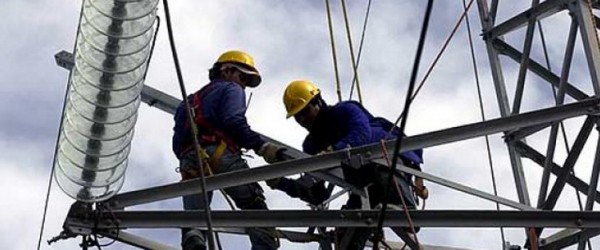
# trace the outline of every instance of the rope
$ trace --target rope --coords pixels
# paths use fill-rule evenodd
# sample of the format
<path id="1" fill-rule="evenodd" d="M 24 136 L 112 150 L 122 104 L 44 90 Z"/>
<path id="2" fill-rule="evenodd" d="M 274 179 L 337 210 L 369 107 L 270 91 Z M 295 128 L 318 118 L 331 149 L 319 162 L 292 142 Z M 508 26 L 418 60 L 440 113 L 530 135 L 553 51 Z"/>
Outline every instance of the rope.
<path id="1" fill-rule="evenodd" d="M 356 84 L 359 101 L 362 105 L 362 95 L 361 91 L 359 78 L 358 76 L 357 65 L 355 57 L 354 52 L 352 41 L 351 34 L 350 26 L 347 14 L 346 5 L 345 0 L 341 0 L 344 18 L 347 36 L 350 52 L 352 64 L 353 68 L 354 76 L 356 79 Z"/>
<path id="2" fill-rule="evenodd" d="M 338 66 L 336 53 L 334 36 L 333 31 L 333 27 L 331 13 L 330 4 L 329 0 L 325 0 L 327 13 L 328 26 L 332 51 L 332 55 L 333 59 L 334 67 L 336 82 L 336 92 L 338 96 L 338 101 L 342 101 L 341 90 L 340 78 L 339 75 Z"/>
<path id="3" fill-rule="evenodd" d="M 406 204 L 404 197 L 402 188 L 397 182 L 396 178 L 392 178 L 394 185 L 399 196 L 400 196 L 403 207 L 404 212 L 407 217 L 408 223 L 409 221 L 409 226 L 413 234 L 414 234 L 416 243 L 419 244 L 412 218 Z M 386 147 L 385 146 L 385 141 L 381 139 L 381 143 L 383 155 L 389 167 L 392 168 L 392 166 L 388 156 L 388 152 Z M 395 174 L 395 170 L 394 172 L 390 172 L 390 176 L 392 176 Z"/>
<path id="4" fill-rule="evenodd" d="M 408 91 L 406 97 L 403 114 L 407 117 L 410 109 L 411 100 L 410 95 L 413 91 L 417 76 L 424 45 L 432 8 L 433 0 L 428 0 L 418 43 L 418 46 L 412 70 Z M 393 174 L 396 170 L 396 166 L 402 141 L 407 119 L 402 119 L 400 127 L 400 132 L 397 137 L 392 160 L 391 171 Z M 383 205 L 379 216 L 377 233 L 381 237 L 383 223 L 387 206 L 387 199 L 384 199 Z M 389 197 L 390 185 L 393 179 L 394 179 L 392 174 L 389 175 L 388 186 L 385 192 L 385 197 Z M 375 247 L 378 247 L 378 237 L 376 237 Z"/>
<path id="5" fill-rule="evenodd" d="M 477 64 L 474 48 L 469 17 L 467 11 L 466 0 L 463 0 L 463 7 L 466 13 L 465 18 L 466 25 L 471 56 L 471 59 L 473 67 L 473 71 L 475 79 L 480 111 L 482 121 L 486 121 L 480 82 Z M 488 135 L 486 135 L 485 140 L 489 166 L 490 170 L 493 188 L 494 195 L 498 197 L 497 187 L 492 157 L 490 144 Z M 505 241 L 505 237 L 504 228 L 500 226 L 500 229 L 502 244 L 503 245 Z M 496 209 L 500 212 L 500 207 L 498 202 L 496 202 Z"/>
<path id="6" fill-rule="evenodd" d="M 211 250 L 215 250 L 215 242 L 212 225 L 211 211 L 207 195 L 204 168 L 207 164 L 207 160 L 206 153 L 200 145 L 198 139 L 198 129 L 194 121 L 191 108 L 187 99 L 187 95 L 179 62 L 174 40 L 168 4 L 168 0 L 163 0 L 163 4 L 165 9 L 165 16 L 168 34 L 171 50 L 178 79 L 178 81 L 182 96 L 182 100 L 186 107 L 188 117 L 190 117 L 189 121 L 192 131 L 195 149 L 199 164 L 203 164 L 200 168 L 201 187 L 202 189 L 205 208 L 204 210 L 207 224 L 209 248 Z"/>
<path id="7" fill-rule="evenodd" d="M 412 102 L 416 97 L 424 85 L 430 74 L 445 51 L 449 43 L 455 34 L 458 28 L 462 22 L 471 6 L 474 1 L 471 0 L 467 6 L 465 10 L 459 19 L 456 23 L 453 29 L 444 43 L 442 47 L 436 56 L 434 60 L 428 69 L 425 75 L 422 80 L 421 80 L 417 89 L 412 96 L 408 92 L 407 96 L 411 96 L 409 101 Z M 399 115 L 399 116 L 394 123 L 395 127 L 401 119 L 405 116 L 404 112 Z M 388 135 L 390 134 L 392 130 L 388 131 Z"/>
<path id="8" fill-rule="evenodd" d="M 362 49 L 363 47 L 367 24 L 369 15 L 370 13 L 371 4 L 372 0 L 369 0 L 367 7 L 363 24 L 363 28 L 361 34 L 361 39 L 359 44 L 359 48 L 357 58 L 356 69 L 357 71 L 360 64 L 360 61 L 362 53 Z M 351 100 L 353 95 L 354 86 L 356 81 L 356 75 L 354 75 L 352 82 L 352 84 L 350 90 L 349 100 Z"/>

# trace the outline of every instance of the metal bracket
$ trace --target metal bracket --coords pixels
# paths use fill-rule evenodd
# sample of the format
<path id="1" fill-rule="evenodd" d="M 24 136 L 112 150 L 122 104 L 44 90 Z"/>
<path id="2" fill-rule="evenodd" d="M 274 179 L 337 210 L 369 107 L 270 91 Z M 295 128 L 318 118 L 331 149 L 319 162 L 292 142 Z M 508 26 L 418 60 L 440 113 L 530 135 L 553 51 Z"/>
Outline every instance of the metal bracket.
<path id="1" fill-rule="evenodd" d="M 361 154 L 351 155 L 348 150 L 348 154 L 346 159 L 342 161 L 342 164 L 350 167 L 353 169 L 358 169 L 362 167 L 365 163 L 366 162 L 364 158 Z"/>

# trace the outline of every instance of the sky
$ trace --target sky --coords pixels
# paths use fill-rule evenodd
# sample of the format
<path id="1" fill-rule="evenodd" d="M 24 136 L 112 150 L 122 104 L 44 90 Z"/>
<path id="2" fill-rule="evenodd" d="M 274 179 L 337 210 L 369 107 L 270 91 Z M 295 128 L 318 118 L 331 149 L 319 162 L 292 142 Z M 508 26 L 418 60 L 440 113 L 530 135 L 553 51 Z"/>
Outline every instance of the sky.
<path id="1" fill-rule="evenodd" d="M 4 35 L 0 42 L 0 77 L 3 82 L 0 92 L 0 169 L 1 207 L 0 245 L 1 249 L 35 249 L 38 240 L 69 72 L 55 65 L 54 54 L 62 50 L 73 51 L 81 6 L 78 1 L 4 0 L 0 4 L 0 33 Z M 281 97 L 286 84 L 295 79 L 310 79 L 320 87 L 324 98 L 331 104 L 336 103 L 335 78 L 324 1 L 231 0 L 217 1 L 170 1 L 174 34 L 187 92 L 194 91 L 208 82 L 207 70 L 222 52 L 232 49 L 240 49 L 252 54 L 263 77 L 261 87 L 246 90 L 253 95 L 246 115 L 252 128 L 298 149 L 307 132 L 292 120 L 286 120 Z M 372 3 L 359 70 L 364 105 L 374 114 L 394 121 L 403 108 L 426 1 L 400 1 L 380 0 Z M 414 135 L 480 121 L 481 117 L 471 63 L 466 30 L 463 24 L 413 103 L 407 123 L 406 134 Z M 178 162 L 170 150 L 173 121 L 170 115 L 142 103 L 139 111 L 123 192 L 176 182 L 180 177 L 175 171 Z M 485 144 L 483 137 L 426 149 L 424 171 L 489 193 L 493 192 Z M 500 231 L 495 228 L 423 228 L 418 239 L 426 244 L 475 249 L 501 249 Z M 157 9 L 162 22 L 145 84 L 181 99 L 164 22 L 164 9 L 161 2 Z M 436 1 L 421 63 L 419 81 L 433 60 L 462 12 L 462 1 Z M 41 249 L 78 249 L 79 240 L 70 238 L 48 246 L 45 241 L 59 234 L 69 207 L 73 201 L 53 182 L 49 193 L 48 208 Z M 481 26 L 475 3 L 469 12 L 474 39 L 486 118 L 498 118 L 499 112 L 484 44 L 479 35 Z M 429 182 L 430 196 L 425 209 L 495 209 L 495 204 Z M 349 98 L 352 69 L 340 2 L 331 1 L 343 100 Z M 500 134 L 494 134 L 490 138 L 499 196 L 517 200 L 506 147 Z M 565 13 L 543 20 L 552 70 L 559 73 L 569 24 Z M 528 74 L 522 111 L 552 106 L 552 90 L 536 76 Z M 576 48 L 571 81 L 588 94 L 593 93 L 581 45 Z M 358 48 L 367 1 L 347 1 L 355 53 Z M 308 209 L 305 204 L 270 189 L 262 183 L 270 209 Z M 585 181 L 589 181 L 597 135 L 594 131 L 575 170 L 576 175 Z M 524 158 L 524 167 L 532 203 L 536 202 L 542 169 Z M 179 230 L 132 230 L 137 233 L 173 246 L 179 246 Z M 500 2 L 498 20 L 503 21 L 528 7 L 527 1 Z M 503 57 L 507 88 L 512 97 L 519 65 Z M 574 191 L 567 186 L 556 207 L 561 210 L 577 210 Z M 225 249 L 248 249 L 250 243 L 244 236 L 222 236 Z M 170 199 L 133 208 L 181 210 L 180 199 Z M 548 135 L 548 128 L 527 139 L 529 144 L 544 153 Z M 564 123 L 570 143 L 574 140 L 583 119 L 575 118 Z M 522 228 L 505 229 L 507 241 L 520 245 L 525 240 Z M 524 28 L 504 38 L 517 49 L 522 47 Z M 281 249 L 318 249 L 317 244 L 297 244 L 284 241 Z M 540 62 L 544 62 L 540 41 L 537 33 L 531 56 Z M 223 199 L 217 194 L 212 209 L 228 210 Z M 556 162 L 565 161 L 565 148 L 557 147 Z M 251 167 L 264 166 L 262 159 L 248 159 Z M 133 249 L 127 245 L 116 243 L 106 249 Z M 340 198 L 331 207 L 338 207 L 344 202 Z M 557 230 L 546 230 L 544 237 Z"/>

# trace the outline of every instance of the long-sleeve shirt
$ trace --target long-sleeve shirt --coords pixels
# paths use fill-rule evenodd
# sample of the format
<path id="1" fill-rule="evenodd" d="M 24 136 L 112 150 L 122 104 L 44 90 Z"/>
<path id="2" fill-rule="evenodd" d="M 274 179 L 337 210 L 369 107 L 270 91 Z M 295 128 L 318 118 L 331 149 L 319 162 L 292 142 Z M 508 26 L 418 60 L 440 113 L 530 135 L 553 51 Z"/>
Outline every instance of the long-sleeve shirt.
<path id="1" fill-rule="evenodd" d="M 257 151 L 265 142 L 260 135 L 251 129 L 248 123 L 245 115 L 246 111 L 246 98 L 244 90 L 240 85 L 234 82 L 217 80 L 204 87 L 200 92 L 202 104 L 201 109 L 202 115 L 211 126 L 221 132 L 233 141 L 237 146 Z M 175 122 L 173 141 L 173 149 L 175 153 L 179 158 L 178 151 L 182 145 L 192 145 L 193 141 L 191 130 L 187 124 L 187 113 L 183 101 L 178 107 L 174 118 Z M 201 134 L 210 132 L 200 127 Z M 193 100 L 192 94 L 187 100 Z"/>
<path id="2" fill-rule="evenodd" d="M 366 145 L 376 143 L 383 139 L 387 140 L 395 138 L 399 132 L 396 128 L 388 136 L 388 131 L 393 128 L 393 124 L 383 118 L 375 117 L 366 110 L 360 103 L 353 101 L 344 101 L 332 106 L 323 106 L 303 143 L 303 151 L 313 155 L 325 150 L 330 146 L 335 150 Z M 422 156 L 422 150 L 415 150 L 413 151 L 405 152 L 401 154 L 403 158 L 411 161 L 417 165 L 423 163 Z"/>

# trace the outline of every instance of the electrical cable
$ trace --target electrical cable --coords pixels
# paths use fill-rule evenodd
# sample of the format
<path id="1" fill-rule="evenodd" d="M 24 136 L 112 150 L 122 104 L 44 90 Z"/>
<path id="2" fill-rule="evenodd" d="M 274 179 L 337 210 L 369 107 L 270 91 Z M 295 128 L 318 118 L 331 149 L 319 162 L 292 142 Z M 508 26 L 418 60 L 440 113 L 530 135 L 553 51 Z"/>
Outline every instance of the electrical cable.
<path id="1" fill-rule="evenodd" d="M 481 117 L 483 121 L 487 121 L 486 120 L 480 83 L 477 63 L 474 48 L 471 30 L 470 22 L 467 10 L 466 0 L 463 0 L 463 7 L 466 14 L 465 16 L 465 20 L 467 31 L 473 69 L 477 91 L 478 98 Z M 493 164 L 490 143 L 488 134 L 487 136 L 486 134 L 485 139 L 488 161 L 490 169 L 491 176 L 494 195 L 498 196 L 497 186 Z M 505 237 L 504 228 L 500 226 L 500 229 L 502 244 L 503 245 L 505 241 Z M 498 202 L 495 203 L 497 211 L 500 211 L 500 207 Z"/>
<path id="2" fill-rule="evenodd" d="M 434 60 L 426 72 L 422 80 L 421 80 L 417 89 L 414 93 L 408 93 L 407 96 L 410 96 L 410 102 L 412 102 L 416 97 L 424 85 L 430 74 L 445 51 L 449 43 L 454 36 L 459 27 L 467 12 L 471 7 L 474 0 L 471 0 L 468 5 L 466 9 L 461 16 L 457 21 L 453 29 L 444 43 L 442 47 L 436 56 Z M 394 126 L 388 132 L 388 136 L 392 131 L 392 130 L 405 115 L 403 111 L 398 117 L 394 123 Z"/>
<path id="3" fill-rule="evenodd" d="M 198 129 L 196 125 L 193 121 L 192 109 L 187 101 L 187 95 L 179 62 L 174 40 L 168 4 L 168 0 L 163 0 L 163 4 L 165 9 L 165 15 L 167 30 L 175 68 L 176 70 L 178 81 L 182 96 L 182 100 L 186 107 L 188 117 L 190 117 L 189 121 L 193 136 L 194 144 L 200 167 L 200 176 L 204 202 L 204 209 L 208 231 L 207 236 L 210 250 L 215 250 L 215 242 L 212 224 L 210 204 L 209 205 L 206 187 L 206 183 L 205 179 L 204 166 L 207 166 L 207 157 L 206 157 L 200 153 L 207 154 L 200 145 L 198 139 Z"/>
<path id="4" fill-rule="evenodd" d="M 416 231 L 409 211 L 404 198 L 404 193 L 401 186 L 398 184 L 396 178 L 392 178 L 393 184 L 400 199 L 402 204 L 403 210 L 407 218 L 409 225 L 410 228 L 415 238 L 416 243 L 419 244 L 418 239 L 416 235 Z M 386 147 L 385 146 L 385 141 L 381 139 L 381 145 L 384 158 L 389 167 L 392 169 L 390 160 L 389 159 L 389 155 Z M 375 237 L 378 239 L 382 239 L 383 235 L 379 235 Z M 390 171 L 390 176 L 394 176 L 395 172 Z M 385 197 L 389 197 L 389 193 L 385 196 Z"/>
<path id="5" fill-rule="evenodd" d="M 70 84 L 67 84 L 67 86 L 63 100 L 63 102 L 57 136 L 55 146 L 54 155 L 47 188 L 42 218 L 38 240 L 37 246 L 37 250 L 40 250 L 44 229 L 47 213 L 49 201 L 51 191 L 57 158 L 59 147 L 61 130 L 62 130 L 65 111 L 66 106 L 70 90 Z M 82 4 L 80 10 L 79 23 L 83 17 L 83 11 L 84 3 L 82 0 Z M 71 78 L 72 74 L 69 74 L 67 82 L 71 82 Z M 73 51 L 76 51 L 77 41 L 77 37 L 75 43 Z M 80 27 L 78 24 L 77 33 L 78 35 Z"/>
<path id="6" fill-rule="evenodd" d="M 161 21 L 159 16 L 156 16 L 156 19 L 157 23 L 156 28 L 150 49 L 148 60 L 148 69 L 150 64 L 152 58 L 156 43 L 157 37 L 158 32 L 160 28 L 160 25 Z M 146 69 L 143 78 L 145 81 L 148 71 L 150 70 Z"/>
<path id="7" fill-rule="evenodd" d="M 428 0 L 421 30 L 414 62 L 410 79 L 408 91 L 407 92 L 403 114 L 407 117 L 410 109 L 411 99 L 409 94 L 413 92 L 424 45 L 432 10 L 433 0 Z M 385 218 L 385 214 L 387 207 L 388 199 L 394 174 L 390 174 L 388 180 L 388 184 L 385 192 L 385 196 L 379 216 L 376 233 L 379 234 L 375 238 L 374 246 L 378 248 L 378 242 L 382 235 L 383 222 Z M 398 135 L 396 141 L 392 159 L 391 173 L 395 173 L 399 154 L 399 150 L 402 144 L 402 141 L 407 119 L 402 119 Z M 415 238 L 418 245 L 418 240 L 415 234 Z"/>
<path id="8" fill-rule="evenodd" d="M 333 30 L 332 18 L 329 0 L 325 0 L 326 6 L 328 25 L 329 29 L 330 41 L 332 49 L 332 55 L 333 59 L 335 76 L 336 80 L 336 92 L 338 96 L 338 101 L 342 101 L 341 90 L 341 86 L 338 68 L 337 58 Z"/>
<path id="9" fill-rule="evenodd" d="M 361 34 L 361 39 L 359 44 L 359 48 L 357 57 L 356 68 L 357 71 L 360 64 L 360 62 L 364 41 L 368 19 L 368 18 L 370 14 L 371 4 L 372 0 L 369 0 L 363 23 L 363 28 Z M 350 89 L 349 100 L 351 100 L 353 95 L 354 86 L 356 81 L 356 75 L 353 76 L 352 84 Z"/>
<path id="10" fill-rule="evenodd" d="M 346 4 L 345 0 L 341 0 L 344 19 L 345 21 L 345 25 L 347 37 L 348 41 L 352 64 L 354 75 L 356 79 L 356 82 L 357 92 L 359 99 L 359 101 L 362 105 L 362 95 L 361 91 L 359 78 L 358 76 L 357 65 L 354 53 L 354 51 L 352 42 L 351 31 L 349 22 L 346 8 Z"/>

